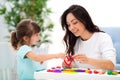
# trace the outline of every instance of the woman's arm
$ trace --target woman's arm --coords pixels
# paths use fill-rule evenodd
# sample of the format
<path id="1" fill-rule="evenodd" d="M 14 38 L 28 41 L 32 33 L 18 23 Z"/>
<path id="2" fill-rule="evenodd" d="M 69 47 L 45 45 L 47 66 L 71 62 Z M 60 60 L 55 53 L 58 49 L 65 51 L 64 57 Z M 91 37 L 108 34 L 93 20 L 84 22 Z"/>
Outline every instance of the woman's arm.
<path id="1" fill-rule="evenodd" d="M 96 59 L 88 58 L 88 64 L 95 66 L 99 68 L 109 70 L 113 70 L 115 67 L 113 63 L 111 62 L 113 61 L 108 60 L 104 60 Z"/>
<path id="2" fill-rule="evenodd" d="M 114 63 L 113 65 L 112 61 L 108 60 L 97 59 L 89 58 L 84 54 L 75 54 L 73 57 L 74 59 L 82 64 L 89 64 L 96 67 L 103 69 L 109 70 L 113 70 L 114 68 Z"/>

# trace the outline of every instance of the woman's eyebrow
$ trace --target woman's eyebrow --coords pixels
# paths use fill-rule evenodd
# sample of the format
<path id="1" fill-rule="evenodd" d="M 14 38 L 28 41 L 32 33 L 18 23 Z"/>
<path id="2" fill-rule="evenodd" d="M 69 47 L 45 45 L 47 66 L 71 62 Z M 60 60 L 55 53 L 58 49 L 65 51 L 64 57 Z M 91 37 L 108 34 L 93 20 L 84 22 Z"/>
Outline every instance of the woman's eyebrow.
<path id="1" fill-rule="evenodd" d="M 77 19 L 72 19 L 71 22 L 72 22 Z"/>
<path id="2" fill-rule="evenodd" d="M 69 22 L 72 22 L 77 19 L 73 19 Z M 68 21 L 67 24 L 69 24 Z"/>

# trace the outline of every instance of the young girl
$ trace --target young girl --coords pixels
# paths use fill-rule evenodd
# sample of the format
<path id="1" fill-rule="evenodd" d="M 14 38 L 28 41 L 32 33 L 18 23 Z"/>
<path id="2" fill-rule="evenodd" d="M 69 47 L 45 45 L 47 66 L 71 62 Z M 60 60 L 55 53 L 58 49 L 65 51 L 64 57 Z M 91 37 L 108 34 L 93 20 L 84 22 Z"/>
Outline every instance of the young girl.
<path id="1" fill-rule="evenodd" d="M 40 30 L 40 28 L 38 24 L 34 22 L 29 19 L 25 19 L 23 20 L 19 23 L 18 24 L 16 30 L 17 31 L 12 32 L 11 37 L 11 43 L 14 49 L 17 50 L 18 50 L 17 57 L 17 62 L 18 78 L 20 80 L 34 80 L 33 74 L 34 76 L 34 71 L 39 69 L 40 65 L 38 68 L 36 65 L 37 61 L 38 63 L 41 62 L 51 59 L 56 58 L 60 58 L 64 59 L 65 55 L 61 53 L 57 54 L 37 54 L 33 52 L 32 51 L 31 45 L 32 47 L 32 45 L 36 45 L 39 42 L 40 38 L 39 34 Z"/>

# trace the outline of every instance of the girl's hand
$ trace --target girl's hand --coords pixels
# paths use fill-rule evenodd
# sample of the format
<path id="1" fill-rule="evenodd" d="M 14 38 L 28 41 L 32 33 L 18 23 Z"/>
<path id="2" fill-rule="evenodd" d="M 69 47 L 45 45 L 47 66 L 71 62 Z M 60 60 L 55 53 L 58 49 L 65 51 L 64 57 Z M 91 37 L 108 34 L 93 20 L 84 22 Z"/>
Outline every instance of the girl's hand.
<path id="1" fill-rule="evenodd" d="M 62 65 L 62 67 L 65 68 L 70 68 L 70 66 L 66 65 L 66 64 L 63 60 Z"/>
<path id="2" fill-rule="evenodd" d="M 63 61 L 62 63 L 62 67 L 65 68 L 66 66 L 66 65 Z"/>
<path id="3" fill-rule="evenodd" d="M 41 61 L 40 64 L 43 64 L 43 61 Z"/>
<path id="4" fill-rule="evenodd" d="M 63 53 L 59 53 L 58 56 L 58 58 L 65 59 L 65 54 Z"/>
<path id="5" fill-rule="evenodd" d="M 75 60 L 79 62 L 79 63 L 86 64 L 88 63 L 89 59 L 85 54 L 76 54 L 72 56 Z"/>

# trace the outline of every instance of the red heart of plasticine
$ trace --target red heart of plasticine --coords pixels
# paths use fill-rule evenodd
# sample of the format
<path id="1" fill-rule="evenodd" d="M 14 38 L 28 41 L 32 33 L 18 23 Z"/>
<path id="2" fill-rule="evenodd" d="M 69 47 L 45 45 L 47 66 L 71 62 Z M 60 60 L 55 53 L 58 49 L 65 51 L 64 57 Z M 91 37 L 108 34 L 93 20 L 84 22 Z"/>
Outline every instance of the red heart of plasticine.
<path id="1" fill-rule="evenodd" d="M 72 62 L 72 58 L 71 60 L 70 56 L 66 56 L 66 58 L 64 60 L 65 63 L 69 68 Z"/>

